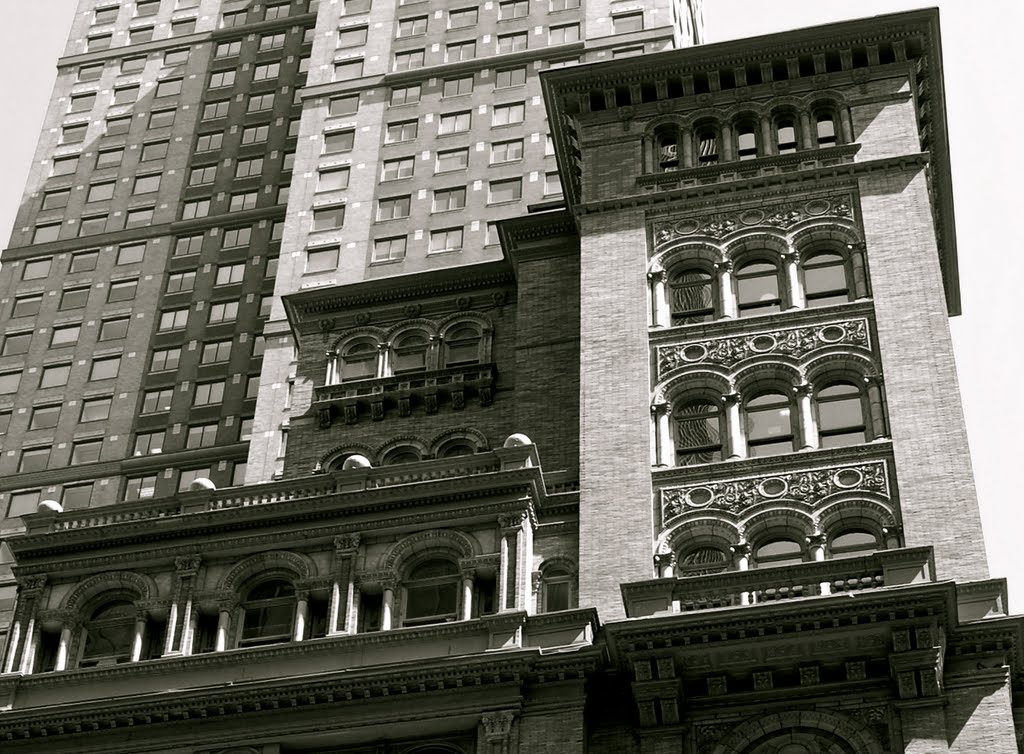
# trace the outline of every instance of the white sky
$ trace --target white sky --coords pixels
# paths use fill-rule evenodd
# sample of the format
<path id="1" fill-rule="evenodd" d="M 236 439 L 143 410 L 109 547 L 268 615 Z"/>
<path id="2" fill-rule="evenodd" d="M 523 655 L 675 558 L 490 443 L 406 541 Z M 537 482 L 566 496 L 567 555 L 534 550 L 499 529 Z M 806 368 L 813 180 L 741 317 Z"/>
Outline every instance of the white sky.
<path id="1" fill-rule="evenodd" d="M 1024 4 L 1018 0 L 939 0 L 947 105 L 964 315 L 951 321 L 992 575 L 1008 577 L 1013 612 L 1024 612 L 1024 558 L 1017 556 L 1018 539 L 1024 524 L 1012 478 L 1022 448 L 1015 427 L 1024 427 L 1024 403 L 996 375 L 1024 375 L 1023 308 L 1015 307 L 1016 296 L 1024 296 L 1024 249 L 1010 225 L 1024 208 L 1024 140 L 1020 135 L 1024 109 L 1014 87 L 1020 29 L 1024 28 Z M 8 111 L 0 118 L 0 241 L 6 246 L 54 80 L 55 62 L 63 50 L 76 2 L 72 0 L 39 0 L 18 3 L 18 13 L 7 13 L 0 30 L 0 100 Z M 922 3 L 903 0 L 704 0 L 706 41 L 712 42 L 921 7 Z"/>

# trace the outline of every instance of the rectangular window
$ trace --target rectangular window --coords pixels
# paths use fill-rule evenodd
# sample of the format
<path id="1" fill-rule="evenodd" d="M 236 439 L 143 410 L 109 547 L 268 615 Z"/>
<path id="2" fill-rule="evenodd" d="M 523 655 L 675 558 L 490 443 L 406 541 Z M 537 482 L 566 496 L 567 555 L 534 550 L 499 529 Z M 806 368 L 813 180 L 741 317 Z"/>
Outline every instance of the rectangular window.
<path id="1" fill-rule="evenodd" d="M 209 215 L 210 205 L 210 199 L 201 199 L 197 200 L 186 201 L 183 205 L 182 214 L 182 219 L 192 219 L 204 217 Z"/>
<path id="2" fill-rule="evenodd" d="M 200 134 L 198 137 L 195 152 L 201 152 L 210 151 L 220 149 L 222 145 L 223 134 L 218 132 L 210 134 Z"/>
<path id="3" fill-rule="evenodd" d="M 253 358 L 261 357 L 265 350 L 266 340 L 263 335 L 255 335 L 253 341 L 251 356 Z"/>
<path id="4" fill-rule="evenodd" d="M 453 79 L 447 79 L 443 81 L 442 97 L 448 97 L 469 94 L 473 91 L 473 84 L 474 80 L 472 75 Z"/>
<path id="5" fill-rule="evenodd" d="M 66 126 L 62 128 L 60 140 L 61 144 L 69 144 L 80 143 L 84 141 L 86 136 L 87 128 L 86 124 L 76 125 Z"/>
<path id="6" fill-rule="evenodd" d="M 388 123 L 385 138 L 385 143 L 397 143 L 416 139 L 418 130 L 418 121 L 414 120 Z"/>
<path id="7" fill-rule="evenodd" d="M 170 50 L 164 53 L 163 66 L 173 66 L 185 64 L 189 60 L 190 51 L 187 47 L 183 49 Z M 183 22 L 178 22 L 172 23 L 172 35 L 175 36 L 192 33 L 194 30 L 194 20 Z M 193 25 L 188 31 L 186 26 L 180 25 L 191 22 Z"/>
<path id="8" fill-rule="evenodd" d="M 478 23 L 478 7 L 468 7 L 449 11 L 448 28 L 453 29 L 473 27 Z"/>
<path id="9" fill-rule="evenodd" d="M 94 12 L 92 23 L 96 25 L 115 22 L 119 11 L 119 6 L 116 6 L 97 8 Z"/>
<path id="10" fill-rule="evenodd" d="M 233 321 L 237 318 L 238 305 L 238 301 L 230 301 L 211 304 L 209 311 L 208 323 L 215 324 L 225 322 Z"/>
<path id="11" fill-rule="evenodd" d="M 355 130 L 339 131 L 327 132 L 325 135 L 325 152 L 329 153 L 349 151 L 353 149 Z"/>
<path id="12" fill-rule="evenodd" d="M 528 32 L 511 33 L 497 36 L 497 54 L 504 54 L 526 50 L 528 46 Z"/>
<path id="13" fill-rule="evenodd" d="M 130 321 L 129 317 L 111 319 L 102 321 L 98 341 L 106 341 L 124 338 L 127 334 Z"/>
<path id="14" fill-rule="evenodd" d="M 228 248 L 249 245 L 251 238 L 251 226 L 245 226 L 243 227 L 229 228 L 224 230 L 222 244 L 222 248 Z"/>
<path id="15" fill-rule="evenodd" d="M 283 31 L 278 33 L 268 34 L 261 36 L 258 48 L 260 52 L 264 51 L 284 48 L 286 36 Z"/>
<path id="16" fill-rule="evenodd" d="M 425 51 L 421 49 L 396 53 L 395 57 L 393 70 L 398 71 L 412 70 L 423 66 L 425 58 Z"/>
<path id="17" fill-rule="evenodd" d="M 259 375 L 252 375 L 247 378 L 246 385 L 246 389 L 245 398 L 250 399 L 258 397 L 259 389 Z M 284 408 L 288 408 L 287 404 Z"/>
<path id="18" fill-rule="evenodd" d="M 421 88 L 419 84 L 409 86 L 392 88 L 389 102 L 391 106 L 396 106 L 419 103 L 421 94 Z"/>
<path id="19" fill-rule="evenodd" d="M 189 426 L 186 439 L 186 448 L 189 449 L 212 446 L 216 444 L 216 436 L 218 425 L 214 423 L 201 425 Z"/>
<path id="20" fill-rule="evenodd" d="M 280 69 L 280 63 L 274 63 L 264 64 L 255 66 L 253 72 L 253 80 L 256 81 L 275 79 L 278 77 Z"/>
<path id="21" fill-rule="evenodd" d="M 260 303 L 258 313 L 258 317 L 269 317 L 272 311 L 273 297 L 271 296 L 262 296 L 260 299 Z"/>
<path id="22" fill-rule="evenodd" d="M 107 302 L 111 303 L 134 300 L 137 291 L 138 283 L 137 279 L 112 282 L 108 289 Z"/>
<path id="23" fill-rule="evenodd" d="M 387 198 L 383 198 L 379 200 L 377 219 L 379 221 L 404 218 L 409 216 L 411 197 L 407 195 L 405 196 Z"/>
<path id="24" fill-rule="evenodd" d="M 221 58 L 238 55 L 240 53 L 241 41 L 233 41 L 217 44 L 214 55 L 215 58 Z M 241 14 L 244 20 L 244 13 Z"/>
<path id="25" fill-rule="evenodd" d="M 525 118 L 525 102 L 519 102 L 495 106 L 492 113 L 492 126 L 500 126 L 518 123 L 522 123 Z"/>
<path id="26" fill-rule="evenodd" d="M 65 289 L 62 293 L 59 308 L 62 311 L 85 307 L 88 300 L 90 288 L 86 286 L 77 288 Z"/>
<path id="27" fill-rule="evenodd" d="M 405 157 L 391 160 L 385 160 L 382 164 L 382 181 L 388 181 L 411 177 L 414 170 L 414 157 Z"/>
<path id="28" fill-rule="evenodd" d="M 367 12 L 370 8 L 370 0 L 341 0 L 345 15 L 349 15 Z"/>
<path id="29" fill-rule="evenodd" d="M 489 185 L 489 203 L 497 203 L 521 200 L 522 192 L 522 182 L 520 178 L 515 179 L 491 181 Z"/>
<path id="30" fill-rule="evenodd" d="M 347 116 L 357 114 L 359 103 L 359 95 L 355 94 L 332 98 L 329 103 L 329 116 Z"/>
<path id="31" fill-rule="evenodd" d="M 162 452 L 166 432 L 162 431 L 140 432 L 136 434 L 133 452 L 134 456 L 140 456 L 152 453 L 158 453 Z"/>
<path id="32" fill-rule="evenodd" d="M 161 312 L 158 325 L 158 332 L 165 332 L 177 329 L 182 329 L 186 326 L 189 312 L 188 308 L 181 308 L 183 309 L 169 310 Z"/>
<path id="33" fill-rule="evenodd" d="M 102 63 L 98 64 L 80 66 L 77 72 L 77 80 L 80 82 L 97 80 L 101 77 L 104 67 Z"/>
<path id="34" fill-rule="evenodd" d="M 160 412 L 164 412 L 170 410 L 173 397 L 173 388 L 166 388 L 158 390 L 144 392 L 141 413 L 146 414 Z"/>
<path id="35" fill-rule="evenodd" d="M 232 479 L 231 486 L 244 486 L 247 467 L 246 461 L 234 462 L 232 473 Z"/>
<path id="36" fill-rule="evenodd" d="M 459 149 L 438 152 L 436 157 L 435 172 L 439 173 L 464 169 L 468 167 L 469 153 L 468 147 Z"/>
<path id="37" fill-rule="evenodd" d="M 99 151 L 97 155 L 96 164 L 96 169 L 120 165 L 123 160 L 124 152 L 124 148 L 117 148 L 115 149 Z"/>
<path id="38" fill-rule="evenodd" d="M 25 316 L 36 316 L 40 310 L 42 301 L 42 294 L 34 294 L 32 295 L 16 297 L 11 317 L 14 318 Z"/>
<path id="39" fill-rule="evenodd" d="M 198 479 L 203 478 L 209 478 L 212 470 L 208 467 L 194 469 L 182 470 L 179 475 L 177 490 L 179 493 L 189 491 L 193 482 Z"/>
<path id="40" fill-rule="evenodd" d="M 98 258 L 98 251 L 87 251 L 74 254 L 71 259 L 69 270 L 70 273 L 92 271 L 96 269 Z"/>
<path id="41" fill-rule="evenodd" d="M 0 348 L 0 355 L 6 356 L 11 355 L 21 355 L 28 352 L 32 335 L 31 331 L 29 332 L 8 334 L 4 337 L 2 348 Z"/>
<path id="42" fill-rule="evenodd" d="M 168 141 L 146 143 L 143 147 L 141 158 L 142 161 L 147 161 L 165 158 L 167 154 L 169 145 Z"/>
<path id="43" fill-rule="evenodd" d="M 397 34 L 398 38 L 402 38 L 419 35 L 426 33 L 428 20 L 426 16 L 420 16 L 409 18 L 399 19 Z"/>
<path id="44" fill-rule="evenodd" d="M 288 4 L 281 4 L 277 5 L 267 5 L 263 19 L 267 21 L 287 17 L 289 14 L 289 8 Z"/>
<path id="45" fill-rule="evenodd" d="M 143 243 L 121 245 L 118 249 L 116 264 L 120 265 L 137 263 L 143 260 L 147 244 Z"/>
<path id="46" fill-rule="evenodd" d="M 363 26 L 354 28 L 346 28 L 339 30 L 337 46 L 339 48 L 365 45 L 367 40 L 367 27 Z"/>
<path id="47" fill-rule="evenodd" d="M 465 208 L 466 202 L 466 187 L 455 187 L 453 188 L 434 190 L 432 209 L 433 212 L 440 212 Z"/>
<path id="48" fill-rule="evenodd" d="M 29 430 L 52 429 L 56 427 L 58 423 L 61 409 L 60 404 L 49 406 L 39 406 L 33 407 L 29 424 Z"/>
<path id="49" fill-rule="evenodd" d="M 496 71 L 495 88 L 506 88 L 525 85 L 527 76 L 527 72 L 525 66 Z"/>
<path id="50" fill-rule="evenodd" d="M 201 118 L 203 120 L 210 120 L 225 117 L 229 114 L 230 100 L 223 100 L 207 103 L 203 108 Z"/>
<path id="51" fill-rule="evenodd" d="M 243 129 L 241 144 L 248 144 L 265 142 L 269 135 L 269 125 L 261 125 Z"/>
<path id="52" fill-rule="evenodd" d="M 251 192 L 244 192 L 231 195 L 229 209 L 232 212 L 248 210 L 256 207 L 258 195 L 258 192 L 253 191 Z"/>
<path id="53" fill-rule="evenodd" d="M 129 43 L 134 45 L 149 42 L 153 40 L 154 26 L 147 26 L 129 29 Z"/>
<path id="54" fill-rule="evenodd" d="M 233 284 L 242 282 L 244 278 L 245 268 L 245 263 L 235 263 L 237 264 L 224 265 L 218 266 L 215 281 L 216 286 Z"/>
<path id="55" fill-rule="evenodd" d="M 105 121 L 105 135 L 112 136 L 123 135 L 129 133 L 131 124 L 131 116 L 118 116 L 116 117 L 108 117 Z M 123 149 L 110 151 L 118 151 L 123 153 Z M 96 162 L 99 164 L 99 160 Z"/>
<path id="56" fill-rule="evenodd" d="M 100 459 L 100 455 L 102 447 L 102 439 L 95 440 L 86 440 L 72 443 L 72 451 L 70 461 L 70 465 L 75 465 L 98 462 Z"/>
<path id="57" fill-rule="evenodd" d="M 550 12 L 556 12 L 566 10 L 580 8 L 580 0 L 550 0 Z"/>
<path id="58" fill-rule="evenodd" d="M 373 262 L 380 262 L 404 259 L 406 254 L 406 246 L 407 238 L 404 236 L 399 237 L 380 239 L 375 240 L 372 259 Z"/>
<path id="59" fill-rule="evenodd" d="M 343 227 L 345 213 L 345 205 L 334 205 L 327 207 L 322 207 L 314 208 L 313 213 L 313 231 L 333 230 Z"/>
<path id="60" fill-rule="evenodd" d="M 638 12 L 625 13 L 612 16 L 613 34 L 621 34 L 643 30 L 643 11 Z"/>
<path id="61" fill-rule="evenodd" d="M 251 113 L 266 110 L 272 110 L 275 98 L 273 93 L 259 95 L 254 95 L 250 97 L 247 107 L 247 112 Z"/>
<path id="62" fill-rule="evenodd" d="M 150 129 L 157 129 L 171 126 L 174 122 L 176 111 L 175 109 L 165 109 L 151 112 L 147 128 Z"/>
<path id="63" fill-rule="evenodd" d="M 104 182 L 106 183 L 91 184 L 87 196 L 87 202 L 110 200 L 113 196 L 116 184 L 115 182 Z"/>
<path id="64" fill-rule="evenodd" d="M 194 289 L 196 275 L 196 271 L 187 271 L 185 272 L 173 273 L 169 275 L 165 290 L 168 293 L 186 292 Z"/>
<path id="65" fill-rule="evenodd" d="M 446 62 L 455 62 L 469 60 L 476 57 L 476 43 L 474 39 L 469 41 L 465 41 L 453 43 L 446 45 Z"/>
<path id="66" fill-rule="evenodd" d="M 65 345 L 73 345 L 77 343 L 81 335 L 81 326 L 76 324 L 67 326 L 54 327 L 52 331 L 50 343 L 50 347 L 59 347 Z"/>
<path id="67" fill-rule="evenodd" d="M 51 242 L 57 240 L 59 236 L 61 225 L 60 223 L 54 223 L 50 224 L 36 226 L 33 235 L 33 243 L 38 244 Z"/>
<path id="68" fill-rule="evenodd" d="M 17 392 L 20 386 L 21 372 L 7 372 L 5 373 L 0 373 L 0 394 L 7 394 Z M 45 378 L 47 368 L 44 368 L 43 378 Z M 39 387 L 48 387 L 41 383 Z"/>
<path id="69" fill-rule="evenodd" d="M 235 82 L 236 72 L 233 70 L 218 71 L 211 74 L 211 76 L 208 88 L 210 89 L 224 87 L 233 86 Z"/>
<path id="70" fill-rule="evenodd" d="M 89 380 L 98 380 L 111 379 L 117 377 L 119 371 L 121 360 L 121 356 L 111 357 L 98 359 L 94 359 L 91 366 Z"/>
<path id="71" fill-rule="evenodd" d="M 154 16 L 159 12 L 160 0 L 139 0 L 136 4 L 136 8 L 135 17 L 141 17 Z"/>
<path id="72" fill-rule="evenodd" d="M 160 187 L 161 174 L 151 174 L 153 175 L 140 176 L 135 179 L 135 183 L 133 189 L 133 195 L 156 192 Z"/>
<path id="73" fill-rule="evenodd" d="M 137 101 L 140 88 L 138 85 L 133 85 L 114 89 L 112 104 L 115 105 L 130 104 Z"/>
<path id="74" fill-rule="evenodd" d="M 493 164 L 523 159 L 523 139 L 512 140 L 492 143 L 491 148 L 490 162 Z"/>
<path id="75" fill-rule="evenodd" d="M 153 223 L 154 207 L 147 207 L 145 208 L 137 208 L 128 210 L 126 217 L 125 228 L 143 227 Z"/>
<path id="76" fill-rule="evenodd" d="M 194 405 L 202 405 L 217 404 L 222 402 L 224 394 L 225 385 L 225 381 L 216 381 L 214 382 L 200 383 L 196 385 L 194 401 Z"/>
<path id="77" fill-rule="evenodd" d="M 510 0 L 499 3 L 499 20 L 507 20 L 517 18 L 526 18 L 529 14 L 529 5 L 528 0 Z"/>
<path id="78" fill-rule="evenodd" d="M 305 272 L 310 273 L 327 272 L 336 270 L 338 265 L 339 250 L 338 246 L 320 249 L 314 249 L 307 251 Z"/>
<path id="79" fill-rule="evenodd" d="M 461 250 L 463 243 L 463 230 L 461 227 L 435 231 L 431 231 L 429 253 L 438 253 Z"/>
<path id="80" fill-rule="evenodd" d="M 334 81 L 347 81 L 359 78 L 363 75 L 363 59 L 359 59 L 349 60 L 335 63 L 334 68 Z"/>
<path id="81" fill-rule="evenodd" d="M 208 364 L 228 361 L 230 357 L 232 345 L 232 340 L 221 340 L 223 341 L 208 342 L 203 344 L 203 348 L 201 354 L 201 364 Z"/>
<path id="82" fill-rule="evenodd" d="M 457 113 L 441 114 L 439 124 L 439 135 L 443 135 L 466 132 L 470 130 L 471 122 L 471 111 L 465 111 Z"/>
<path id="83" fill-rule="evenodd" d="M 61 386 L 67 384 L 71 369 L 71 363 L 66 364 L 58 364 L 45 366 L 40 380 L 40 388 L 45 388 Z"/>
<path id="84" fill-rule="evenodd" d="M 63 190 L 52 191 L 44 193 L 42 205 L 42 210 L 57 209 L 66 207 L 70 198 L 70 189 L 61 189 Z M 59 223 L 57 227 L 59 231 Z"/>
<path id="85" fill-rule="evenodd" d="M 176 348 L 158 349 L 153 352 L 151 363 L 151 371 L 164 371 L 177 369 L 179 365 L 181 352 L 181 348 Z"/>
<path id="86" fill-rule="evenodd" d="M 26 490 L 11 493 L 9 507 L 6 515 L 11 518 L 28 514 L 35 513 L 41 498 L 41 490 Z"/>
<path id="87" fill-rule="evenodd" d="M 141 72 L 145 68 L 147 60 L 147 56 L 137 56 L 122 59 L 119 70 L 121 75 L 131 74 Z"/>
<path id="88" fill-rule="evenodd" d="M 96 100 L 96 92 L 71 96 L 69 112 L 73 113 L 82 112 L 87 112 L 91 110 Z"/>
<path id="89" fill-rule="evenodd" d="M 349 168 L 339 168 L 341 169 L 320 170 L 317 189 L 319 191 L 331 191 L 344 189 L 348 187 L 350 174 Z"/>
<path id="90" fill-rule="evenodd" d="M 123 498 L 124 501 L 132 501 L 152 498 L 155 493 L 157 478 L 155 474 L 127 478 Z"/>
<path id="91" fill-rule="evenodd" d="M 580 28 L 579 24 L 566 24 L 568 25 L 554 26 L 550 28 L 548 42 L 550 44 L 561 44 L 579 41 L 580 37 Z"/>
<path id="92" fill-rule="evenodd" d="M 103 35 L 96 35 L 88 37 L 87 42 L 87 51 L 91 52 L 109 49 L 112 43 L 112 34 L 105 34 Z"/>
<path id="93" fill-rule="evenodd" d="M 76 172 L 78 164 L 78 156 L 61 158 L 55 158 L 52 165 L 51 176 L 70 175 Z"/>
<path id="94" fill-rule="evenodd" d="M 112 397 L 100 397 L 98 398 L 90 398 L 82 400 L 82 407 L 79 419 L 82 423 L 94 421 L 102 421 L 108 419 L 112 402 Z"/>
<path id="95" fill-rule="evenodd" d="M 545 174 L 544 189 L 544 196 L 562 194 L 562 188 L 558 172 L 549 172 Z"/>
<path id="96" fill-rule="evenodd" d="M 188 186 L 195 186 L 213 183 L 216 177 L 217 167 L 214 165 L 198 167 L 192 169 L 189 175 Z"/>
<path id="97" fill-rule="evenodd" d="M 183 256 L 192 254 L 196 254 L 200 252 L 203 238 L 202 234 L 179 237 L 176 240 L 173 256 Z"/>
<path id="98" fill-rule="evenodd" d="M 33 280 L 42 279 L 48 277 L 50 273 L 52 258 L 43 258 L 45 259 L 31 260 L 26 262 L 23 269 L 22 276 L 22 280 Z"/>
<path id="99" fill-rule="evenodd" d="M 93 491 L 93 485 L 91 482 L 86 484 L 68 485 L 64 485 L 61 496 L 61 505 L 64 510 L 76 510 L 88 508 L 90 504 Z"/>
<path id="100" fill-rule="evenodd" d="M 32 472 L 45 470 L 48 465 L 50 454 L 50 446 L 44 447 L 23 449 L 19 463 L 18 472 Z"/>

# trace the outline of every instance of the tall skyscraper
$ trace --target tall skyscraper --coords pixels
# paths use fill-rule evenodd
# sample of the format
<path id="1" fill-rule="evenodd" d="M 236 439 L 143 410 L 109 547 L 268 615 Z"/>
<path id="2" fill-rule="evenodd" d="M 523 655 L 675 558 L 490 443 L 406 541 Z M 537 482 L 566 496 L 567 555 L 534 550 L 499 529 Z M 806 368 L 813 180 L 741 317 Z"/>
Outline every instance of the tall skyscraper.
<path id="1" fill-rule="evenodd" d="M 946 318 L 959 310 L 956 247 L 937 11 L 915 11 L 688 49 L 666 49 L 699 39 L 696 5 L 506 2 L 460 7 L 431 3 L 194 4 L 174 10 L 164 1 L 115 8 L 89 3 L 70 45 L 105 47 L 67 64 L 80 79 L 54 100 L 53 133 L 82 125 L 63 116 L 120 96 L 134 104 L 126 137 L 84 134 L 86 147 L 47 148 L 19 219 L 20 233 L 0 274 L 15 312 L 3 341 L 13 393 L 3 463 L 13 464 L 6 545 L 13 567 L 0 678 L 0 741 L 12 751 L 137 751 L 200 754 L 441 754 L 553 752 L 768 754 L 1018 751 L 1022 622 L 1006 613 L 1006 582 L 988 577 Z M 173 35 L 149 60 L 92 22 Z M 118 147 L 134 172 L 92 173 L 83 163 Z M 79 148 L 77 181 L 49 174 Z M 113 69 L 137 58 L 145 73 L 121 81 Z M 107 322 L 125 322 L 123 336 L 101 339 Z M 196 38 L 172 34 L 194 15 Z M 86 503 L 67 493 L 89 483 Z"/>

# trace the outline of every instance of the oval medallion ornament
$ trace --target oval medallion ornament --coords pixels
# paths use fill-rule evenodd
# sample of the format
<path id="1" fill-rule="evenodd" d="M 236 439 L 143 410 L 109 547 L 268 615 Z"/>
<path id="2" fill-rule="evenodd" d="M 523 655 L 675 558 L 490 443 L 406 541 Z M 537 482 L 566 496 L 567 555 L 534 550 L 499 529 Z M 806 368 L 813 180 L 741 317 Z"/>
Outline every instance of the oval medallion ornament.
<path id="1" fill-rule="evenodd" d="M 689 235 L 695 233 L 700 227 L 700 223 L 696 220 L 683 220 L 676 223 L 675 228 L 678 233 L 682 235 Z"/>
<path id="2" fill-rule="evenodd" d="M 752 209 L 742 213 L 739 218 L 740 222 L 749 226 L 755 225 L 760 223 L 765 219 L 765 214 L 762 210 Z"/>
<path id="3" fill-rule="evenodd" d="M 711 503 L 714 499 L 714 495 L 712 491 L 705 487 L 698 487 L 688 492 L 686 496 L 686 501 L 689 506 L 694 507 L 705 507 Z"/>
<path id="4" fill-rule="evenodd" d="M 821 329 L 818 334 L 820 339 L 827 343 L 836 343 L 842 341 L 846 336 L 846 331 L 841 325 L 830 325 Z"/>
<path id="5" fill-rule="evenodd" d="M 788 489 L 787 483 L 781 478 L 774 477 L 763 480 L 758 486 L 759 492 L 764 496 L 770 498 L 775 498 L 785 494 Z"/>
<path id="6" fill-rule="evenodd" d="M 834 483 L 839 487 L 847 489 L 857 487 L 863 482 L 863 476 L 860 471 L 850 468 L 838 471 L 833 477 Z"/>
<path id="7" fill-rule="evenodd" d="M 684 360 L 688 362 L 696 362 L 705 358 L 707 354 L 707 351 L 705 347 L 701 345 L 689 345 L 684 348 L 682 355 Z"/>
<path id="8" fill-rule="evenodd" d="M 804 208 L 807 213 L 811 215 L 821 215 L 827 212 L 831 205 L 827 200 L 822 199 L 818 199 L 807 202 Z"/>
<path id="9" fill-rule="evenodd" d="M 752 350 L 759 353 L 764 353 L 772 350 L 776 347 L 777 343 L 776 339 L 770 335 L 760 335 L 751 339 L 749 343 Z"/>

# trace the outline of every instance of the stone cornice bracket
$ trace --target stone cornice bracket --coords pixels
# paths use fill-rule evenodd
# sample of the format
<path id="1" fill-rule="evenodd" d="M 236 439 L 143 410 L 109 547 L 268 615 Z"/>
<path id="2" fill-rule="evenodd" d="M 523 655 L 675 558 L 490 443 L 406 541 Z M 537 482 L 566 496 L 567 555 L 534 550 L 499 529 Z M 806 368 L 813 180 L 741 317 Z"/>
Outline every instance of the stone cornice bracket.
<path id="1" fill-rule="evenodd" d="M 184 578 L 194 576 L 197 574 L 201 564 L 201 556 L 197 555 L 175 557 L 175 566 L 178 577 Z"/>
<path id="2" fill-rule="evenodd" d="M 350 533 L 336 536 L 333 540 L 335 551 L 337 556 L 353 554 L 359 547 L 361 540 L 361 535 L 358 533 Z"/>
<path id="3" fill-rule="evenodd" d="M 44 588 L 47 582 L 47 576 L 44 574 L 37 574 L 19 577 L 17 580 L 19 590 L 22 594 L 29 595 L 29 594 L 36 595 Z"/>

